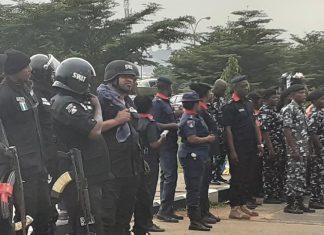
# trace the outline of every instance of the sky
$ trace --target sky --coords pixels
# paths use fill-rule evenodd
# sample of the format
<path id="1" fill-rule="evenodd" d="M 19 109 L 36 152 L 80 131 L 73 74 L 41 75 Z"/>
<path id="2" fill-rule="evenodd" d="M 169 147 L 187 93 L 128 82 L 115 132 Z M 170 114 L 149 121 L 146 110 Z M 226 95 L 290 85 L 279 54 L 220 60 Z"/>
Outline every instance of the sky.
<path id="1" fill-rule="evenodd" d="M 228 19 L 232 20 L 236 19 L 229 13 L 236 10 L 248 9 L 253 10 L 255 9 L 262 10 L 270 16 L 273 20 L 269 25 L 269 27 L 279 28 L 287 30 L 286 34 L 288 37 L 290 33 L 302 36 L 307 32 L 314 30 L 324 31 L 324 0 L 129 0 L 131 10 L 136 11 L 143 9 L 143 5 L 152 2 L 161 4 L 164 9 L 160 11 L 153 17 L 150 18 L 153 20 L 159 20 L 165 18 L 165 17 L 172 18 L 185 15 L 191 15 L 198 19 L 209 16 L 211 20 L 204 20 L 197 26 L 197 32 L 206 32 L 210 26 L 219 25 L 224 25 Z M 116 0 L 121 6 L 115 9 L 118 16 L 123 16 L 123 0 Z M 1 3 L 7 3 L 11 0 L 0 0 Z M 41 2 L 47 0 L 34 0 L 34 2 Z"/>

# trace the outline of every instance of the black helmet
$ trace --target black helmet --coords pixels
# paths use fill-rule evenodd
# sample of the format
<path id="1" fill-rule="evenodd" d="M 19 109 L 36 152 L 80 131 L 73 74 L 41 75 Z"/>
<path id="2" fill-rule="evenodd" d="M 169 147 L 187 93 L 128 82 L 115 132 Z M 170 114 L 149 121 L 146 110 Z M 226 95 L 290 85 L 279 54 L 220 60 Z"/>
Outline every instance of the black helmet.
<path id="1" fill-rule="evenodd" d="M 83 59 L 79 58 L 70 58 L 65 60 L 60 64 L 55 72 L 55 81 L 53 84 L 53 86 L 68 90 L 81 95 L 89 93 L 91 79 L 96 75 L 95 71 L 92 65 L 87 61 Z"/>
<path id="2" fill-rule="evenodd" d="M 105 67 L 104 81 L 110 81 L 120 75 L 132 75 L 136 77 L 140 76 L 139 75 L 139 71 L 136 65 L 130 62 L 122 60 L 116 60 L 111 62 Z"/>
<path id="3" fill-rule="evenodd" d="M 30 59 L 31 59 L 30 65 L 32 69 L 32 79 L 35 80 L 44 81 L 48 81 L 53 82 L 53 77 L 52 75 L 53 73 L 59 65 L 60 63 L 54 56 L 50 54 L 49 55 L 39 54 L 35 54 L 37 55 L 33 55 Z"/>

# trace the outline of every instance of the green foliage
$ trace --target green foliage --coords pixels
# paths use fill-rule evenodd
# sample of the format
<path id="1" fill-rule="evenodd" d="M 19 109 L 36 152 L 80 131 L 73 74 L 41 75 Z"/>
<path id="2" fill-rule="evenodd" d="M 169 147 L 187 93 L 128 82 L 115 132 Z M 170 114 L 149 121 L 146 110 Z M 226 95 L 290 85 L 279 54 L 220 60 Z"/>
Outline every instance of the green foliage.
<path id="1" fill-rule="evenodd" d="M 73 56 L 83 57 L 92 63 L 96 69 L 103 72 L 103 67 L 109 62 L 116 59 L 125 59 L 143 65 L 150 64 L 154 64 L 150 59 L 150 54 L 146 51 L 154 45 L 169 44 L 185 39 L 190 36 L 184 31 L 188 27 L 188 23 L 192 21 L 192 17 L 180 17 L 176 19 L 166 19 L 151 23 L 145 28 L 138 32 L 131 32 L 132 25 L 142 23 L 147 21 L 147 17 L 155 13 L 160 10 L 160 6 L 153 3 L 146 5 L 143 10 L 137 12 L 126 18 L 116 18 L 114 10 L 117 4 L 114 0 L 53 0 L 49 3 L 32 3 L 24 2 L 14 5 L 6 5 L 0 4 L 0 50 L 3 51 L 9 48 L 15 48 L 23 51 L 30 55 L 37 53 L 50 53 L 61 59 Z"/>
<path id="2" fill-rule="evenodd" d="M 309 85 L 317 87 L 323 85 L 324 77 L 324 32 L 313 32 L 306 34 L 306 36 L 301 38 L 294 35 L 292 35 L 292 39 L 296 42 L 296 45 L 287 51 L 287 67 L 289 71 L 296 72 L 301 72 L 305 75 Z"/>
<path id="3" fill-rule="evenodd" d="M 239 74 L 241 69 L 240 68 L 237 58 L 233 57 L 235 56 L 230 56 L 228 60 L 226 68 L 224 69 L 222 75 L 221 73 L 220 79 L 222 79 L 228 82 L 229 82 L 231 78 L 232 78 L 236 75 Z"/>
<path id="4" fill-rule="evenodd" d="M 260 84 L 266 86 L 273 84 L 283 69 L 283 53 L 289 45 L 279 38 L 283 30 L 277 29 L 269 29 L 264 26 L 271 21 L 263 11 L 238 11 L 231 13 L 238 17 L 237 20 L 228 22 L 227 27 L 218 26 L 213 28 L 213 31 L 205 36 L 204 40 L 201 40 L 200 45 L 185 48 L 173 53 L 171 60 L 174 72 L 178 78 L 186 80 L 198 79 L 212 84 L 216 79 L 221 77 L 229 58 L 236 58 L 241 68 L 241 73 L 248 75 L 249 79 L 252 83 Z"/>

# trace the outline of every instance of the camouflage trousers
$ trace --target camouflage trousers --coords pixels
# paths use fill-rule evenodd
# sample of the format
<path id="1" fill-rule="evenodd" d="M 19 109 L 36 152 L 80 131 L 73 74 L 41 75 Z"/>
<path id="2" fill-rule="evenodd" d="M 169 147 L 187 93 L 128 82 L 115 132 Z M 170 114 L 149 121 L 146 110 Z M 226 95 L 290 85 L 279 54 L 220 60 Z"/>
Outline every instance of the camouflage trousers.
<path id="1" fill-rule="evenodd" d="M 269 158 L 269 155 L 267 151 L 265 153 L 263 159 L 263 185 L 264 197 L 267 198 L 274 198 L 278 199 L 282 197 L 284 189 L 286 173 L 285 172 L 285 165 L 286 165 L 284 152 L 283 150 L 278 152 L 277 153 L 276 158 L 272 159 Z"/>
<path id="2" fill-rule="evenodd" d="M 286 171 L 287 169 L 286 184 L 286 195 L 290 197 L 301 197 L 305 195 L 306 191 L 306 157 L 302 157 L 298 160 L 293 159 L 292 157 L 288 156 L 287 159 L 287 166 Z"/>
<path id="3" fill-rule="evenodd" d="M 319 154 L 321 155 L 314 155 L 314 156 L 310 161 L 310 184 L 311 198 L 312 202 L 319 202 L 323 201 L 323 195 L 324 189 L 323 191 L 324 183 L 324 153 Z"/>

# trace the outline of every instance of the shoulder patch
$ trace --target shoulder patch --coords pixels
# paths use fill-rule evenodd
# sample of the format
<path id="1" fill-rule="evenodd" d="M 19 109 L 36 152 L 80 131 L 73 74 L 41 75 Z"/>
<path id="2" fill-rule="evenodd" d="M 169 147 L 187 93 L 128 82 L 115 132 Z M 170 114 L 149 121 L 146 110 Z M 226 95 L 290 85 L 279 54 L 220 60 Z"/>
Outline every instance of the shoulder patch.
<path id="1" fill-rule="evenodd" d="M 68 112 L 69 113 L 72 115 L 76 113 L 77 111 L 77 107 L 72 103 L 71 103 L 67 105 L 66 109 Z"/>
<path id="2" fill-rule="evenodd" d="M 187 120 L 187 124 L 189 128 L 194 128 L 195 126 L 195 121 L 193 120 Z"/>

